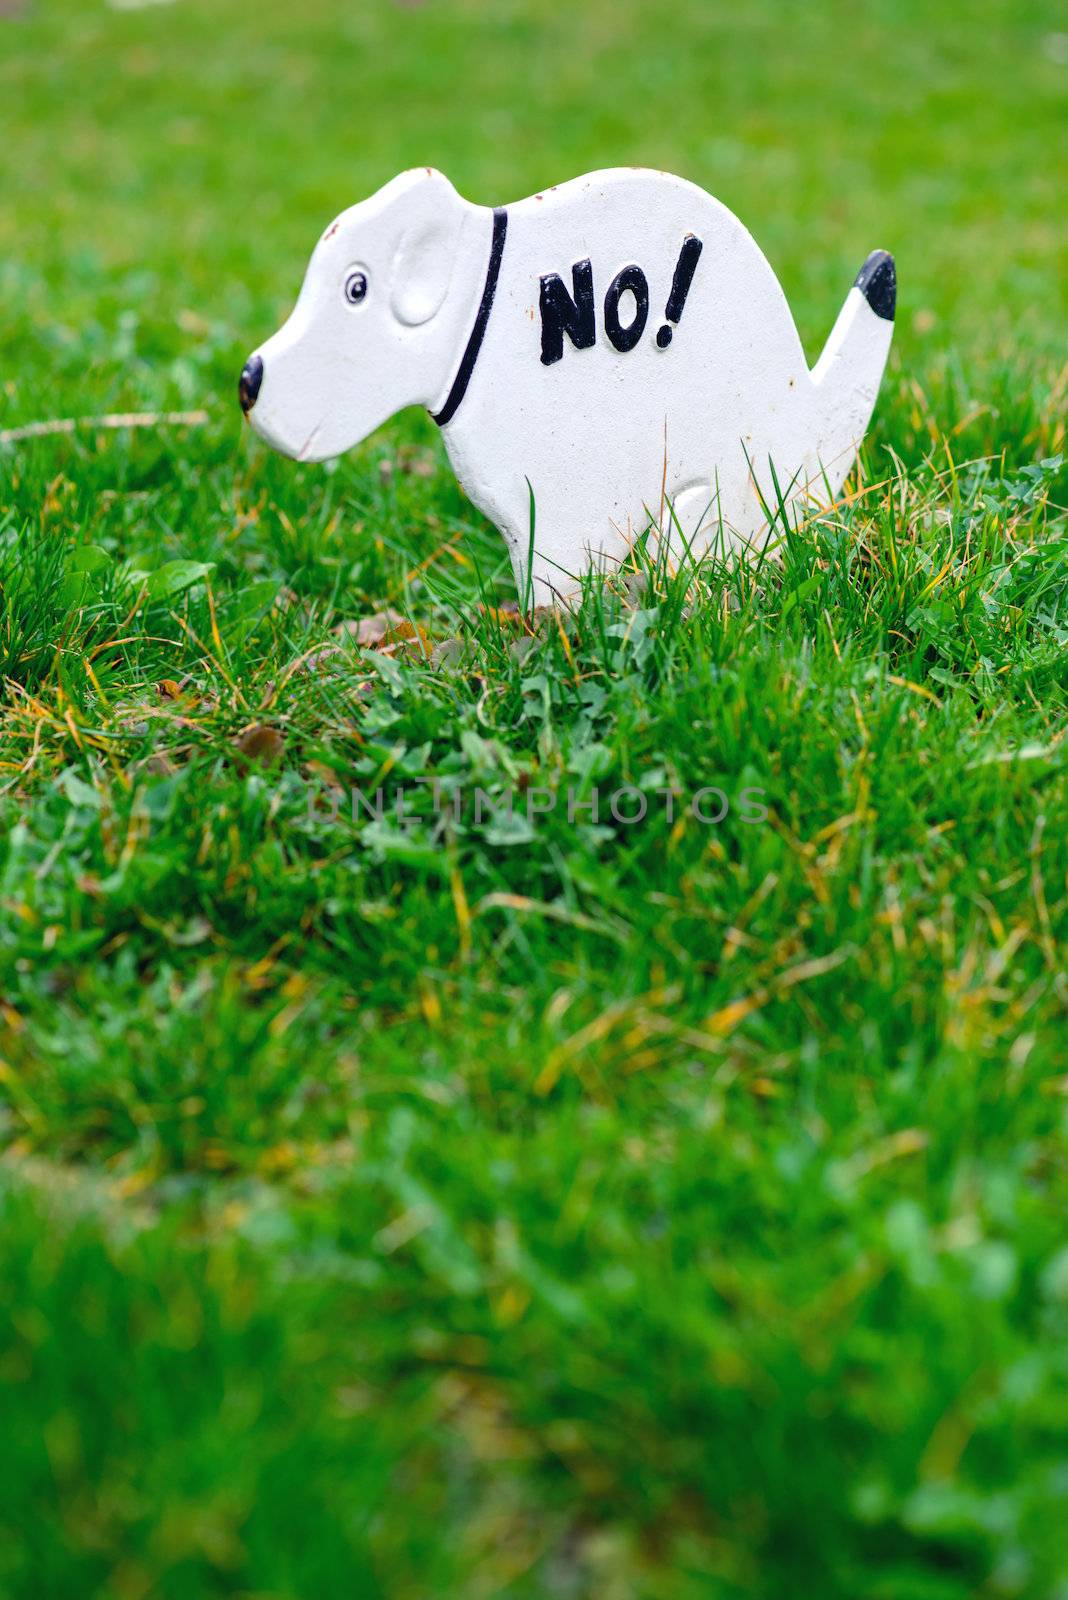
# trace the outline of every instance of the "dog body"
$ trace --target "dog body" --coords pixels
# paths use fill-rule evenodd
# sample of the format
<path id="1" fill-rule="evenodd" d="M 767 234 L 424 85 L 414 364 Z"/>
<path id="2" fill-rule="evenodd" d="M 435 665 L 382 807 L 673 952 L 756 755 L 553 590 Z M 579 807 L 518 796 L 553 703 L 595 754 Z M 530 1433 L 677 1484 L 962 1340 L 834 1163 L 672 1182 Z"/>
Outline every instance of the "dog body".
<path id="1" fill-rule="evenodd" d="M 323 459 L 351 446 L 405 404 L 422 403 L 436 416 L 461 486 L 507 539 L 518 586 L 541 604 L 575 589 L 583 570 L 618 563 L 647 528 L 669 543 L 674 558 L 708 548 L 761 550 L 769 537 L 769 514 L 825 502 L 839 491 L 869 421 L 892 336 L 895 289 L 893 261 L 881 251 L 868 258 L 815 368 L 810 373 L 786 300 L 767 261 L 743 226 L 726 208 L 692 184 L 664 173 L 628 168 L 595 173 L 497 211 L 468 204 L 432 169 L 416 169 L 341 216 L 319 243 L 293 316 L 245 367 L 242 402 L 256 377 L 249 419 L 270 443 L 302 459 Z"/>

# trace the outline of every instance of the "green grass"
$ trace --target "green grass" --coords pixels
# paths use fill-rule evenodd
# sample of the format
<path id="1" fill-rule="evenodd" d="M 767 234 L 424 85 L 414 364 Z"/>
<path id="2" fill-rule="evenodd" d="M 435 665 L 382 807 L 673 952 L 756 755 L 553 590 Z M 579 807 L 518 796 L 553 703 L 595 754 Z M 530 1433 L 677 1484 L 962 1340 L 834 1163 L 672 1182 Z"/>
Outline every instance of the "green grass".
<path id="1" fill-rule="evenodd" d="M 1067 224 L 1058 181 L 1068 73 L 1054 5 L 711 6 L 692 0 L 242 6 L 227 0 L 119 12 L 93 0 L 0 17 L 0 426 L 128 409 L 206 407 L 205 427 L 73 434 L 0 448 L 0 1577 L 2 1596 L 657 1600 L 814 1595 L 831 1600 L 1066 1600 L 1068 1505 L 1068 820 L 1064 760 L 1068 575 L 1064 430 Z M 285 314 L 322 223 L 404 166 L 427 159 L 479 202 L 508 200 L 600 164 L 662 164 L 699 181 L 738 211 L 771 257 L 814 357 L 868 249 L 894 249 L 902 285 L 897 341 L 861 472 L 866 491 L 786 542 L 778 567 L 685 578 L 650 565 L 588 592 L 575 618 L 518 627 L 503 544 L 463 500 L 429 420 L 407 415 L 328 470 L 274 458 L 241 429 L 233 391 L 242 359 Z M 557 809 L 531 824 L 435 818 L 421 775 L 450 795 L 645 786 L 650 813 L 634 827 Z M 655 794 L 763 788 L 768 820 L 704 826 Z M 350 816 L 355 788 L 407 789 L 415 825 Z M 334 636 L 387 604 L 409 619 L 385 653 Z"/>

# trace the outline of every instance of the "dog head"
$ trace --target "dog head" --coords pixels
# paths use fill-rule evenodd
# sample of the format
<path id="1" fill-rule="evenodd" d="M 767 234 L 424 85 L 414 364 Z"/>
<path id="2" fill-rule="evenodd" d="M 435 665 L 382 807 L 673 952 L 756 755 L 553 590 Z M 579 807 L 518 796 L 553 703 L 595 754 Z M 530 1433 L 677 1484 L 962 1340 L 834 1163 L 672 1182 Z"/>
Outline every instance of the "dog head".
<path id="1" fill-rule="evenodd" d="M 450 290 L 461 276 L 465 218 L 472 210 L 443 175 L 427 167 L 403 173 L 367 200 L 342 213 L 325 232 L 312 255 L 298 300 L 290 319 L 246 362 L 239 385 L 241 404 L 253 427 L 271 445 L 296 459 L 320 461 L 340 454 L 364 438 L 395 412 L 410 404 L 432 405 L 446 385 L 461 334 L 459 319 L 468 309 L 463 293 L 454 294 L 450 316 Z"/>

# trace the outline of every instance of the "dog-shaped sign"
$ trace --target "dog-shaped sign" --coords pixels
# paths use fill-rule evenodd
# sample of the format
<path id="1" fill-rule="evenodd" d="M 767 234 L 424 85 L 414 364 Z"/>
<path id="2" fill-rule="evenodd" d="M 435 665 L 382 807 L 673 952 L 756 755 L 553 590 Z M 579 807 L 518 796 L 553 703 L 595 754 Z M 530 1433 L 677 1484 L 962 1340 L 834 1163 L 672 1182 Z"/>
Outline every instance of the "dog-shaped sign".
<path id="1" fill-rule="evenodd" d="M 465 201 L 441 173 L 424 167 L 404 173 L 332 222 L 314 250 L 293 315 L 248 361 L 240 377 L 241 406 L 263 439 L 298 460 L 323 460 L 349 449 L 405 405 L 423 404 L 441 427 L 450 460 L 466 493 L 506 537 L 520 593 L 542 604 L 575 591 L 584 570 L 618 564 L 647 529 L 669 543 L 671 557 L 764 548 L 776 523 L 830 500 L 842 486 L 872 413 L 892 337 L 896 292 L 894 259 L 882 250 L 869 255 L 811 372 L 782 290 L 757 244 L 730 211 L 695 185 L 665 173 L 634 168 L 600 171 L 494 211 Z"/>

